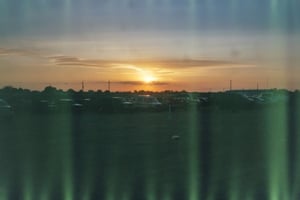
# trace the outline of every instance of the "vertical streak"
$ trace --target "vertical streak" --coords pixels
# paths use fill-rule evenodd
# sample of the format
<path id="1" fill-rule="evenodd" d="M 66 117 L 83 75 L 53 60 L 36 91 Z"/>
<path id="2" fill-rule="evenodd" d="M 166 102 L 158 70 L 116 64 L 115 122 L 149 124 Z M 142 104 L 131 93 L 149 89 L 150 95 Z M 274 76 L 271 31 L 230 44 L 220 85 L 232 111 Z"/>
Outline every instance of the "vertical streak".
<path id="1" fill-rule="evenodd" d="M 214 0 L 205 0 L 206 4 L 205 2 L 206 6 L 206 9 L 208 13 L 207 16 L 208 25 L 210 26 L 214 26 L 215 24 L 214 25 L 214 20 L 213 20 L 215 16 L 216 10 L 216 2 L 215 4 Z"/>
<path id="2" fill-rule="evenodd" d="M 188 152 L 188 189 L 188 198 L 186 199 L 193 200 L 199 200 L 199 196 L 200 197 L 198 192 L 200 187 L 199 178 L 199 161 L 198 146 L 199 132 L 197 120 L 198 116 L 196 105 L 192 105 L 189 112 L 189 129 L 188 134 L 189 132 L 188 139 L 188 143 L 189 147 Z"/>
<path id="3" fill-rule="evenodd" d="M 70 108 L 67 108 L 66 113 L 61 115 L 63 115 L 60 121 L 61 121 L 61 141 L 60 141 L 62 146 L 61 147 L 62 176 L 63 198 L 65 200 L 72 200 L 73 198 L 73 183 L 72 156 L 72 126 L 71 119 L 72 121 L 72 114 Z"/>
<path id="4" fill-rule="evenodd" d="M 9 200 L 9 197 L 7 187 L 2 187 L 0 191 L 0 200 Z"/>
<path id="5" fill-rule="evenodd" d="M 120 191 L 118 191 L 118 185 L 119 185 L 118 181 L 118 177 L 120 177 L 119 171 L 118 168 L 119 157 L 117 152 L 119 151 L 119 147 L 118 144 L 115 146 L 111 145 L 109 148 L 111 153 L 110 154 L 110 159 L 108 162 L 109 169 L 106 168 L 107 172 L 105 173 L 107 173 L 105 177 L 106 181 L 105 196 L 105 200 L 117 200 L 118 198 L 118 193 L 119 195 Z"/>
<path id="6" fill-rule="evenodd" d="M 287 149 L 287 141 L 288 137 L 287 132 L 287 118 L 286 114 L 287 112 L 286 108 L 286 104 L 280 104 L 276 108 L 272 108 L 266 111 L 267 116 L 266 131 L 267 132 L 266 137 L 268 161 L 268 182 L 269 200 L 289 200 L 288 187 L 289 189 L 288 182 Z"/>
<path id="7" fill-rule="evenodd" d="M 20 166 L 20 173 L 21 177 L 20 178 L 22 182 L 21 187 L 23 197 L 21 197 L 25 200 L 33 200 L 33 188 L 34 190 L 33 183 L 33 177 L 34 169 L 33 171 L 34 163 L 34 156 L 35 152 L 34 147 L 34 143 L 32 138 L 29 139 L 29 140 L 25 142 L 24 141 L 20 144 L 22 145 L 24 150 L 24 154 L 22 160 L 22 166 Z"/>
<path id="8" fill-rule="evenodd" d="M 24 14 L 24 17 L 25 21 L 29 20 L 30 16 L 32 13 L 32 5 L 31 0 L 25 0 L 23 7 L 24 5 L 24 9 L 21 9 L 26 13 L 22 13 Z"/>
<path id="9" fill-rule="evenodd" d="M 300 143 L 298 138 L 300 131 L 298 124 L 299 116 L 299 96 L 294 94 L 293 95 L 289 94 L 289 98 L 288 105 L 288 126 L 289 132 L 288 130 L 289 136 L 288 134 L 289 139 L 288 144 L 289 152 L 288 150 L 289 172 L 289 189 L 288 193 L 290 194 L 290 199 L 293 200 L 299 199 L 300 195 L 299 190 L 299 166 L 300 168 L 299 161 L 299 151 L 298 147 Z M 300 20 L 294 17 L 298 13 L 297 8 L 296 1 L 292 0 L 291 1 L 287 1 L 286 10 L 285 26 L 286 30 L 286 53 L 285 57 L 286 61 L 286 70 L 288 74 L 287 80 L 287 84 L 290 88 L 294 88 L 293 79 L 293 74 L 294 68 L 296 61 L 292 55 L 297 51 L 295 47 L 299 44 L 297 40 L 294 40 L 294 31 L 296 27 L 296 20 Z"/>
<path id="10" fill-rule="evenodd" d="M 146 178 L 146 184 L 145 182 L 146 190 L 145 199 L 148 200 L 155 200 L 157 199 L 156 192 L 156 181 L 155 183 L 156 167 L 154 150 L 151 146 L 151 148 L 147 148 L 146 157 Z"/>
<path id="11" fill-rule="evenodd" d="M 167 185 L 166 187 L 165 185 L 162 196 L 162 200 L 172 200 L 171 191 L 171 189 L 169 185 Z"/>
<path id="12" fill-rule="evenodd" d="M 32 178 L 32 174 L 30 168 L 29 170 L 26 166 L 24 167 L 28 170 L 26 170 L 26 174 L 24 174 L 23 185 L 23 199 L 26 200 L 33 200 L 33 191 Z"/>
<path id="13" fill-rule="evenodd" d="M 197 1 L 195 0 L 189 0 L 188 3 L 188 13 L 189 19 L 188 17 L 189 21 L 189 27 L 187 28 L 191 29 L 194 29 L 196 25 L 197 21 Z"/>
<path id="14" fill-rule="evenodd" d="M 269 22 L 270 20 L 270 26 L 271 30 L 277 30 L 275 29 L 279 28 L 280 22 L 281 18 L 280 20 L 279 5 L 279 1 L 277 0 L 270 0 L 270 14 L 269 18 L 270 16 Z"/>
<path id="15" fill-rule="evenodd" d="M 232 26 L 233 26 L 234 28 L 237 23 L 237 18 L 238 16 L 236 15 L 238 7 L 238 1 L 236 0 L 230 0 L 230 14 Z"/>
<path id="16" fill-rule="evenodd" d="M 120 200 L 130 200 L 131 198 L 131 191 L 129 186 L 127 186 L 126 188 L 125 186 L 124 192 L 123 190 L 122 197 L 121 196 Z"/>
<path id="17" fill-rule="evenodd" d="M 147 9 L 151 10 L 153 7 L 155 2 L 153 1 L 155 0 L 146 0 L 146 5 Z"/>
<path id="18" fill-rule="evenodd" d="M 292 115 L 294 119 L 294 130 L 291 130 L 295 132 L 293 134 L 295 135 L 294 142 L 294 150 L 293 154 L 295 155 L 293 160 L 292 161 L 294 165 L 293 169 L 295 169 L 292 172 L 293 180 L 291 188 L 292 189 L 291 194 L 292 195 L 291 200 L 298 200 L 300 195 L 300 124 L 296 122 L 300 117 L 300 98 L 299 91 L 298 93 L 294 98 L 295 104 L 291 106 L 295 106 L 293 110 L 294 114 Z"/>
<path id="19" fill-rule="evenodd" d="M 245 200 L 254 200 L 253 195 L 252 193 L 247 193 L 245 196 Z"/>
<path id="20" fill-rule="evenodd" d="M 6 16 L 7 18 L 7 15 L 8 11 L 7 13 L 8 8 L 6 0 L 0 0 L 0 14 L 1 12 L 0 16 L 4 17 L 3 18 L 4 20 Z"/>
<path id="21" fill-rule="evenodd" d="M 276 15 L 277 11 L 278 4 L 279 4 L 278 0 L 271 0 L 270 4 L 271 10 L 271 14 L 272 14 Z"/>
<path id="22" fill-rule="evenodd" d="M 71 24 L 71 18 L 72 18 L 71 14 L 72 0 L 63 0 L 63 20 L 66 33 L 68 30 L 69 32 L 70 26 L 71 28 L 70 22 Z"/>
<path id="23" fill-rule="evenodd" d="M 71 10 L 72 0 L 64 0 L 64 7 L 67 15 L 69 15 Z"/>
<path id="24" fill-rule="evenodd" d="M 148 176 L 146 184 L 146 200 L 155 200 L 157 199 L 156 195 L 155 186 L 154 177 L 153 175 L 151 176 L 152 175 Z"/>
<path id="25" fill-rule="evenodd" d="M 9 187 L 10 183 L 9 178 L 8 180 L 5 176 L 5 178 L 2 176 L 1 175 L 2 181 L 1 179 L 0 190 L 0 200 L 9 200 Z"/>
<path id="26" fill-rule="evenodd" d="M 157 139 L 156 135 L 154 134 L 156 130 L 156 126 L 151 126 L 147 127 L 147 132 L 144 133 L 150 138 L 148 140 L 151 145 L 147 145 L 145 149 L 145 177 L 145 190 L 144 199 L 149 200 L 154 200 L 158 199 L 157 192 L 157 176 L 159 173 L 157 166 L 159 165 L 156 155 L 157 152 L 155 147 L 153 145 L 154 144 L 156 143 Z"/>
<path id="27" fill-rule="evenodd" d="M 114 200 L 118 199 L 116 197 L 117 192 L 116 187 L 116 174 L 112 173 L 111 172 L 113 171 L 110 171 L 107 181 L 106 186 L 107 186 L 105 200 Z"/>
<path id="28" fill-rule="evenodd" d="M 83 180 L 84 178 L 82 189 L 82 200 L 90 200 L 91 198 L 91 193 L 93 188 L 92 183 L 92 171 L 91 169 L 87 167 L 85 170 L 85 173 L 83 173 L 84 175 Z M 90 163 L 87 161 L 84 163 L 88 165 L 85 166 L 90 166 L 86 163 Z"/>
<path id="29" fill-rule="evenodd" d="M 229 200 L 237 200 L 241 199 L 240 197 L 240 193 L 239 184 L 240 186 L 239 179 L 241 177 L 238 177 L 239 173 L 239 169 L 236 167 L 237 163 L 235 162 L 233 162 L 233 166 L 231 168 L 232 172 L 231 173 L 229 187 Z"/>
<path id="30" fill-rule="evenodd" d="M 91 183 L 89 175 L 85 175 L 84 179 L 86 180 L 83 183 L 83 189 L 82 196 L 82 200 L 89 200 L 91 199 L 91 195 L 92 189 Z"/>
<path id="31" fill-rule="evenodd" d="M 58 175 L 56 174 L 59 174 L 57 169 L 58 167 L 56 160 L 57 158 L 57 154 L 61 154 L 61 149 L 55 149 L 57 148 L 56 143 L 57 139 L 61 136 L 60 132 L 56 133 L 57 123 L 58 122 L 51 117 L 47 119 L 47 123 L 43 125 L 43 129 L 48 131 L 44 132 L 45 137 L 44 140 L 47 141 L 46 145 L 42 147 L 44 148 L 46 152 L 45 156 L 47 156 L 46 164 L 46 168 L 44 172 L 43 173 L 43 182 L 39 181 L 41 186 L 40 188 L 38 199 L 43 200 L 50 200 L 51 198 L 51 193 L 54 185 L 58 183 L 54 182 Z"/>
<path id="32" fill-rule="evenodd" d="M 45 185 L 44 188 L 41 193 L 39 197 L 40 200 L 50 200 L 48 189 L 47 185 Z"/>

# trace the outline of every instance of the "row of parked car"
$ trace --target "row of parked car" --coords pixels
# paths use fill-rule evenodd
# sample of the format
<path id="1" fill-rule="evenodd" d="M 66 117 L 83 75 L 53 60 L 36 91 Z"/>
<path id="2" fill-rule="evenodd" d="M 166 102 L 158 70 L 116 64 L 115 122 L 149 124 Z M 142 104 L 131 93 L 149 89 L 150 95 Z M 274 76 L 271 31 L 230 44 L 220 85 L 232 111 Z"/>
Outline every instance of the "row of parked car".
<path id="1" fill-rule="evenodd" d="M 18 112 L 38 112 L 42 113 L 47 112 L 80 112 L 84 111 L 103 112 L 126 111 L 135 111 L 148 110 L 157 111 L 163 109 L 163 105 L 156 97 L 149 95 L 139 95 L 128 98 L 122 97 L 110 97 L 98 99 L 89 99 L 91 98 L 77 99 L 65 98 L 53 100 L 54 99 L 42 99 L 37 101 L 35 100 L 21 100 L 13 107 L 4 100 L 0 98 L 0 118 L 8 118 L 12 116 L 15 110 Z"/>
<path id="2" fill-rule="evenodd" d="M 251 102 L 257 103 L 260 104 L 269 104 L 281 102 L 286 102 L 288 100 L 288 96 L 283 94 L 264 93 L 259 93 L 261 94 L 251 95 L 243 94 L 242 96 L 247 100 Z"/>
<path id="3" fill-rule="evenodd" d="M 91 97 L 83 95 L 83 96 L 71 98 L 51 98 L 51 96 L 47 98 L 31 98 L 23 99 L 21 98 L 13 101 L 12 106 L 4 100 L 0 98 L 0 118 L 6 118 L 13 115 L 13 110 L 17 112 L 81 112 L 85 111 L 98 112 L 118 112 L 123 111 L 127 112 L 138 111 L 164 111 L 162 110 L 170 111 L 190 108 L 210 108 L 233 109 L 250 109 L 261 106 L 269 105 L 273 105 L 279 102 L 286 102 L 288 98 L 288 95 L 279 93 L 278 94 L 266 93 L 255 94 L 235 93 L 213 93 L 205 95 L 207 96 L 187 93 L 185 94 L 174 94 L 166 95 L 166 94 L 154 96 L 155 95 L 136 95 L 132 94 L 128 95 L 119 95 L 115 94 L 111 94 L 107 96 L 103 95 Z"/>
<path id="4" fill-rule="evenodd" d="M 41 100 L 33 106 L 33 110 L 42 112 L 47 111 L 57 112 L 61 111 L 66 112 L 80 112 L 84 111 L 103 112 L 127 111 L 150 110 L 155 111 L 163 109 L 163 105 L 156 97 L 149 95 L 139 95 L 128 98 L 118 96 L 106 97 L 95 99 L 88 98 L 78 99 L 73 99 L 67 98 L 55 100 Z"/>

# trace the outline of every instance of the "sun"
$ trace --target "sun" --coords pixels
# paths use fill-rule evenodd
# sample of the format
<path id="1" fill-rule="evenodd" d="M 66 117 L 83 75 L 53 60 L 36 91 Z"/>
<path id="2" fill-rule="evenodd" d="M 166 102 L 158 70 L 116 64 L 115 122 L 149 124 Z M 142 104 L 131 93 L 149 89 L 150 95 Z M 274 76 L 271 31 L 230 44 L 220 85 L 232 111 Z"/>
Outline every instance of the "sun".
<path id="1" fill-rule="evenodd" d="M 147 75 L 143 77 L 143 80 L 144 82 L 149 84 L 150 83 L 151 83 L 157 79 L 153 76 L 151 75 Z"/>
<path id="2" fill-rule="evenodd" d="M 147 84 L 149 84 L 157 80 L 157 79 L 151 72 L 147 71 L 143 71 L 142 76 L 142 81 Z"/>

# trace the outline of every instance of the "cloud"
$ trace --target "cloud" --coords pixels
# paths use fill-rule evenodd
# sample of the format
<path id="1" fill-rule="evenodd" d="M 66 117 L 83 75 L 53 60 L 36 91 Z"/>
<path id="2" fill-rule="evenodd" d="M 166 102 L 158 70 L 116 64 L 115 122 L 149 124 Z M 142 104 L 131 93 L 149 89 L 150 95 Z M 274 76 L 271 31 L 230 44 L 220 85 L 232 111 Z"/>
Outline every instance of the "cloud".
<path id="1" fill-rule="evenodd" d="M 76 57 L 66 56 L 49 56 L 48 58 L 53 61 L 57 63 L 72 62 L 76 62 L 80 61 L 80 59 Z"/>
<path id="2" fill-rule="evenodd" d="M 27 52 L 17 49 L 10 49 L 0 48 L 0 56 L 16 55 L 25 55 L 26 53 Z"/>
<path id="3" fill-rule="evenodd" d="M 19 49 L 12 49 L 0 48 L 0 56 L 4 56 L 15 55 L 33 55 L 34 53 L 30 51 Z"/>
<path id="4" fill-rule="evenodd" d="M 78 57 L 68 56 L 60 55 L 58 56 L 49 56 L 46 58 L 50 59 L 48 60 L 57 66 L 65 67 L 80 68 L 92 69 L 99 70 L 107 69 L 111 68 L 112 65 L 110 61 L 102 60 L 87 59 L 83 59 Z"/>
<path id="5" fill-rule="evenodd" d="M 179 68 L 184 67 L 188 68 L 201 67 L 222 66 L 227 65 L 232 65 L 237 64 L 231 61 L 221 60 L 216 60 L 198 59 L 199 60 L 193 59 L 176 59 L 172 60 L 164 60 L 150 61 L 149 64 L 163 66 L 166 68 Z"/>
<path id="6" fill-rule="evenodd" d="M 227 67 L 228 68 L 247 67 L 254 66 L 250 63 L 235 62 L 229 60 L 207 59 L 170 59 L 166 60 L 162 59 L 140 60 L 109 60 L 87 59 L 83 59 L 78 57 L 64 56 L 50 56 L 49 59 L 57 65 L 62 65 L 69 66 L 67 65 L 79 66 L 100 67 L 98 68 L 105 67 L 109 67 L 113 69 L 128 69 L 137 71 L 141 72 L 144 69 L 149 68 L 155 70 L 159 73 L 163 74 L 167 74 L 172 73 L 170 69 L 179 69 L 213 67 L 211 68 L 216 68 L 220 67 L 221 68 Z M 163 69 L 168 69 L 170 70 L 161 70 Z"/>
<path id="7" fill-rule="evenodd" d="M 229 60 L 215 59 L 163 59 L 123 60 L 88 59 L 79 57 L 62 55 L 48 56 L 42 56 L 39 52 L 31 50 L 18 49 L 14 49 L 0 48 L 0 56 L 14 55 L 25 56 L 31 56 L 42 57 L 49 60 L 49 61 L 57 66 L 73 67 L 93 69 L 97 69 L 98 70 L 102 69 L 109 70 L 107 69 L 118 70 L 132 70 L 138 72 L 142 72 L 146 70 L 150 70 L 161 76 L 169 75 L 179 70 L 193 68 L 210 68 L 214 69 L 235 68 L 243 68 L 254 67 L 256 66 L 250 63 L 241 62 L 237 62 Z"/>
<path id="8" fill-rule="evenodd" d="M 171 70 L 178 70 L 185 69 L 183 70 L 194 68 L 207 68 L 214 69 L 235 68 L 241 68 L 256 67 L 256 65 L 252 63 L 240 61 L 240 62 L 228 60 L 216 59 L 170 59 L 168 60 L 155 60 L 147 61 L 147 65 L 150 66 L 154 66 L 159 71 L 163 74 L 167 74 L 171 72 L 173 71 Z"/>
<path id="9" fill-rule="evenodd" d="M 139 72 L 143 72 L 143 69 L 140 68 L 133 65 L 127 64 L 128 63 L 123 64 L 119 63 L 115 63 L 111 64 L 112 66 L 112 68 L 117 69 L 128 69 L 133 70 Z"/>
<path id="10" fill-rule="evenodd" d="M 113 83 L 127 85 L 143 85 L 147 84 L 145 82 L 139 81 L 119 81 L 115 82 L 111 82 Z M 149 85 L 154 85 L 156 86 L 167 85 L 170 83 L 166 82 L 154 81 L 150 83 L 147 83 L 148 86 Z"/>
<path id="11" fill-rule="evenodd" d="M 83 59 L 78 57 L 66 56 L 48 56 L 50 57 L 46 57 L 52 62 L 56 64 L 57 65 L 66 65 L 64 66 L 71 65 L 86 66 L 103 67 L 104 67 L 111 64 L 109 61 L 101 60 L 87 59 Z"/>

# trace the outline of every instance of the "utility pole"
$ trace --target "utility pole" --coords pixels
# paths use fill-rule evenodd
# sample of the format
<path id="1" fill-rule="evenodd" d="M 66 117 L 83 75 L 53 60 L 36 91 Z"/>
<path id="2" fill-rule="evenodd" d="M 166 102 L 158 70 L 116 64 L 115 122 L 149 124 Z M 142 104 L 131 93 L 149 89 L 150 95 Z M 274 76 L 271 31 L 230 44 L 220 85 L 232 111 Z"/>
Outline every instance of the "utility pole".
<path id="1" fill-rule="evenodd" d="M 110 93 L 110 84 L 111 84 L 109 79 L 108 84 L 108 90 Z"/>
<path id="2" fill-rule="evenodd" d="M 80 90 L 84 91 L 84 81 L 82 81 L 82 89 Z"/>
<path id="3" fill-rule="evenodd" d="M 232 91 L 232 80 L 230 80 L 230 91 Z"/>

